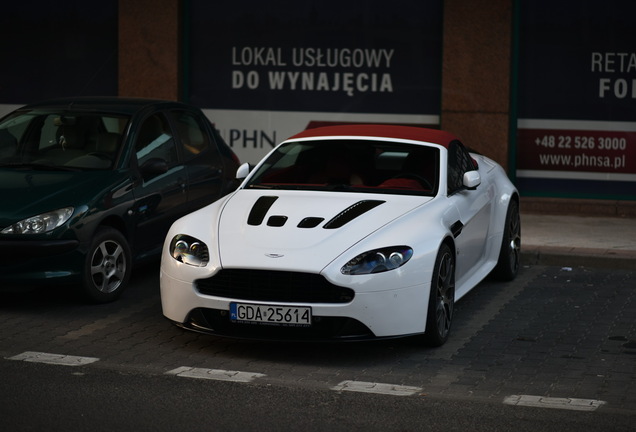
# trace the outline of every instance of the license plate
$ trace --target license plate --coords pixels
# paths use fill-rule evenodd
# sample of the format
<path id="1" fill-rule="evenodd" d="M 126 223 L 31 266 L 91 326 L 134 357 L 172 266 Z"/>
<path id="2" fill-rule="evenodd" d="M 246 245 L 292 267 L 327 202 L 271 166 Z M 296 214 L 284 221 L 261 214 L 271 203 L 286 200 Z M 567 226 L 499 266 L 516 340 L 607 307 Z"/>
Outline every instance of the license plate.
<path id="1" fill-rule="evenodd" d="M 230 303 L 230 318 L 232 322 L 241 323 L 267 324 L 271 325 L 297 327 L 306 327 L 311 326 L 312 322 L 311 307 L 292 307 L 269 305 L 265 305 L 238 303 Z"/>

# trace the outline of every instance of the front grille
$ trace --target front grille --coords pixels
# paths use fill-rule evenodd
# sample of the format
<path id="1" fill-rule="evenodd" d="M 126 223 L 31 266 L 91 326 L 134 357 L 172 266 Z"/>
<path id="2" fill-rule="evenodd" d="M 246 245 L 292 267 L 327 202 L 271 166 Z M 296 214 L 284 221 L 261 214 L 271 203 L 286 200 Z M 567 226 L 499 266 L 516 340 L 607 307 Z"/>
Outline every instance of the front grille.
<path id="1" fill-rule="evenodd" d="M 320 275 L 311 273 L 239 269 L 224 269 L 212 277 L 205 279 L 200 279 L 195 282 L 195 286 L 200 293 L 219 297 L 247 300 L 304 303 L 347 303 L 352 301 L 355 295 L 353 290 L 332 284 Z"/>

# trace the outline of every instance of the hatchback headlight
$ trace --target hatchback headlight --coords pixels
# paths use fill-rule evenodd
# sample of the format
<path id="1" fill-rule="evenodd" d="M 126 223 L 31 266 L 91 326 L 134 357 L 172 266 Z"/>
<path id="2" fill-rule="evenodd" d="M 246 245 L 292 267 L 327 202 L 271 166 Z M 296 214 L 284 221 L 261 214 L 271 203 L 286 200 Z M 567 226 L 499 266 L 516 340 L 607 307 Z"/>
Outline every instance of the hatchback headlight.
<path id="1" fill-rule="evenodd" d="M 197 267 L 203 267 L 207 265 L 209 261 L 209 253 L 208 248 L 205 243 L 197 239 L 187 235 L 179 234 L 172 239 L 170 246 L 170 255 L 176 260 L 183 263 Z"/>
<path id="2" fill-rule="evenodd" d="M 23 220 L 22 220 L 0 231 L 1 234 L 40 234 L 48 232 L 62 225 L 69 220 L 73 213 L 74 209 L 73 207 L 68 207 L 37 215 Z"/>
<path id="3" fill-rule="evenodd" d="M 341 273 L 347 275 L 358 275 L 378 273 L 393 270 L 405 264 L 413 255 L 413 250 L 407 246 L 394 246 L 365 252 L 350 260 L 346 265 L 341 268 Z"/>

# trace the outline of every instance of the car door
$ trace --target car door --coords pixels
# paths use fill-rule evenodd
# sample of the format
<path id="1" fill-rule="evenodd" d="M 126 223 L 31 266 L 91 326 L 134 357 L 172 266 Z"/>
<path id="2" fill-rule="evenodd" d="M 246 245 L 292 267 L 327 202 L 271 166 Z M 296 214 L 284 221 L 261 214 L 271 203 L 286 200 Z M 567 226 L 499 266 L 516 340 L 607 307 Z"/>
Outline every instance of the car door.
<path id="1" fill-rule="evenodd" d="M 139 258 L 155 253 L 160 249 L 170 225 L 184 213 L 187 197 L 187 174 L 179 153 L 175 139 L 166 116 L 162 113 L 156 113 L 144 119 L 140 124 L 135 138 L 132 164 L 136 166 L 138 177 L 133 190 L 135 198 L 135 223 L 134 248 Z"/>
<path id="2" fill-rule="evenodd" d="M 186 110 L 172 110 L 171 115 L 178 136 L 188 180 L 187 207 L 188 212 L 193 211 L 216 200 L 221 196 L 224 186 L 223 166 L 220 154 L 214 140 L 210 135 L 206 121 L 195 112 Z"/>
<path id="3" fill-rule="evenodd" d="M 456 279 L 459 283 L 463 277 L 468 275 L 475 266 L 481 265 L 485 257 L 485 249 L 489 232 L 489 225 L 491 209 L 491 197 L 494 192 L 490 184 L 481 184 L 475 189 L 467 189 L 463 183 L 463 177 L 465 173 L 476 169 L 475 163 L 466 149 L 459 141 L 454 141 L 449 145 L 448 154 L 448 168 L 447 172 L 448 196 L 452 206 L 456 211 L 457 219 L 453 224 L 452 230 L 455 236 L 457 258 L 456 263 Z"/>

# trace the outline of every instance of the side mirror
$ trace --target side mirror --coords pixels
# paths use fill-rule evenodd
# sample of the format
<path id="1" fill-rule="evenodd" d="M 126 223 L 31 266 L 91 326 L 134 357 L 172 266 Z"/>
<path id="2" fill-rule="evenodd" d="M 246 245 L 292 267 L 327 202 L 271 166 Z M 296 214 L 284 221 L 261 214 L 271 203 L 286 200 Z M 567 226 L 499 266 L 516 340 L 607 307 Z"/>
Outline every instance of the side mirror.
<path id="1" fill-rule="evenodd" d="M 245 179 L 248 175 L 249 174 L 252 167 L 248 162 L 241 164 L 237 170 L 236 174 L 236 178 L 240 180 Z"/>
<path id="2" fill-rule="evenodd" d="M 481 180 L 479 172 L 474 170 L 464 173 L 463 178 L 463 186 L 470 190 L 474 190 L 481 184 Z"/>
<path id="3" fill-rule="evenodd" d="M 166 173 L 168 170 L 168 165 L 166 161 L 162 159 L 158 158 L 151 158 L 144 162 L 140 168 L 141 173 L 143 178 L 149 178 L 157 176 Z"/>

